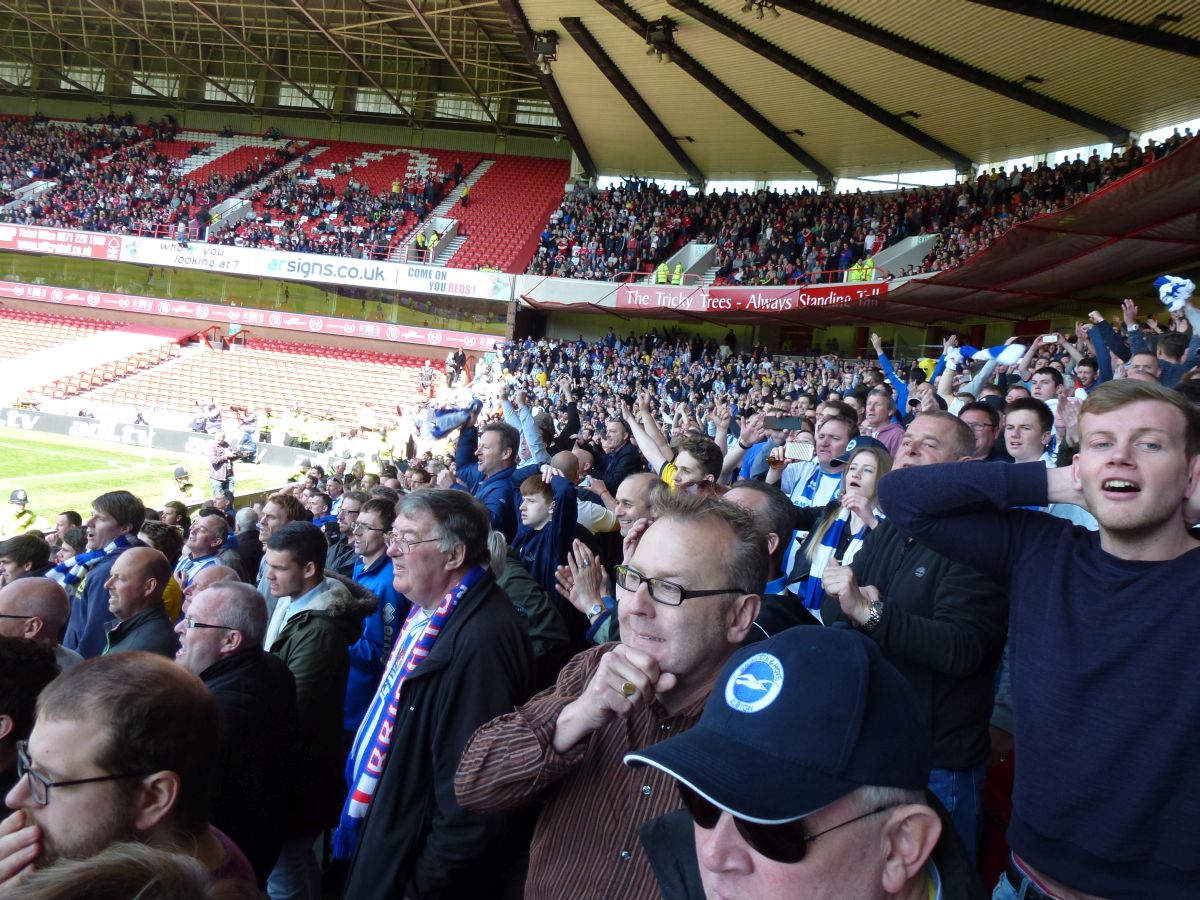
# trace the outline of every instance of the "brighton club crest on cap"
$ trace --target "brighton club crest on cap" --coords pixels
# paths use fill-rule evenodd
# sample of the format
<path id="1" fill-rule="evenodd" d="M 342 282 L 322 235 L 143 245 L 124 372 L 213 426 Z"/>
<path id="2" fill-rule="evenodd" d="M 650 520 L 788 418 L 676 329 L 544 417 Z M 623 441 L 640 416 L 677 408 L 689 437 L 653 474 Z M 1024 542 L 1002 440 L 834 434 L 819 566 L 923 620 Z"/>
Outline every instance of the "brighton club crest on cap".
<path id="1" fill-rule="evenodd" d="M 766 708 L 777 698 L 783 686 L 784 674 L 782 665 L 776 657 L 767 653 L 758 653 L 743 661 L 730 675 L 725 688 L 725 700 L 730 707 L 744 713 L 754 713 Z"/>

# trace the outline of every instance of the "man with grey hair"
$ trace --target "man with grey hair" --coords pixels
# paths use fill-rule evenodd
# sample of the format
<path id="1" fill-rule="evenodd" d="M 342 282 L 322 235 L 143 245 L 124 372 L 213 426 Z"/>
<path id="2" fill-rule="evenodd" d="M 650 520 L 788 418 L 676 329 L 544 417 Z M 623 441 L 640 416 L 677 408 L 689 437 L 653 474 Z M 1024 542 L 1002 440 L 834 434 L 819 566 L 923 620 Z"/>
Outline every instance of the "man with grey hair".
<path id="1" fill-rule="evenodd" d="M 757 615 L 768 568 L 766 540 L 746 510 L 710 495 L 675 493 L 656 503 L 658 518 L 637 537 L 643 526 L 634 527 L 627 541 L 636 545 L 615 573 L 621 640 L 579 653 L 563 669 L 555 685 L 515 711 L 488 723 L 473 736 L 460 761 L 454 787 L 461 805 L 484 814 L 542 803 L 530 852 L 527 886 L 528 896 L 657 898 L 655 877 L 637 836 L 639 824 L 678 807 L 669 779 L 658 774 L 632 783 L 621 761 L 625 753 L 694 726 L 724 660 L 742 643 Z"/>
<path id="2" fill-rule="evenodd" d="M 295 679 L 286 664 L 262 648 L 267 622 L 264 600 L 254 587 L 235 581 L 220 581 L 194 594 L 185 617 L 175 626 L 181 645 L 175 661 L 201 679 L 215 697 L 218 711 L 218 765 L 223 779 L 214 803 L 212 822 L 243 850 L 262 888 L 278 857 L 284 824 L 293 799 L 295 782 L 291 764 L 298 752 Z"/>
<path id="3" fill-rule="evenodd" d="M 237 511 L 235 517 L 235 530 L 236 550 L 241 558 L 243 570 L 248 576 L 252 573 L 257 573 L 263 554 L 263 549 L 257 529 L 259 514 L 254 508 L 248 506 Z"/>
<path id="4" fill-rule="evenodd" d="M 839 625 L 831 628 L 794 628 L 739 652 L 725 665 L 696 728 L 625 756 L 628 766 L 668 774 L 684 810 L 665 816 L 642 833 L 666 896 L 752 897 L 758 900 L 826 896 L 873 900 L 950 900 L 983 900 L 987 895 L 941 805 L 925 791 L 932 759 L 931 741 L 911 688 L 870 638 Z"/>
<path id="5" fill-rule="evenodd" d="M 378 690 L 355 737 L 348 767 L 350 791 L 333 844 L 335 856 L 352 859 L 343 895 L 361 900 L 390 900 L 395 897 L 491 896 L 521 848 L 522 830 L 512 815 L 475 815 L 462 809 L 454 795 L 454 769 L 471 734 L 482 724 L 524 702 L 532 691 L 533 654 L 525 627 L 489 567 L 490 513 L 481 501 L 462 491 L 430 488 L 402 497 L 386 543 L 395 589 L 414 604 L 398 634 Z"/>
<path id="6" fill-rule="evenodd" d="M 69 613 L 67 596 L 62 586 L 52 580 L 40 578 L 24 578 L 0 588 L 0 635 L 25 638 L 40 644 L 53 652 L 60 669 L 65 669 L 83 661 L 79 654 L 62 646 L 59 641 L 65 629 Z"/>

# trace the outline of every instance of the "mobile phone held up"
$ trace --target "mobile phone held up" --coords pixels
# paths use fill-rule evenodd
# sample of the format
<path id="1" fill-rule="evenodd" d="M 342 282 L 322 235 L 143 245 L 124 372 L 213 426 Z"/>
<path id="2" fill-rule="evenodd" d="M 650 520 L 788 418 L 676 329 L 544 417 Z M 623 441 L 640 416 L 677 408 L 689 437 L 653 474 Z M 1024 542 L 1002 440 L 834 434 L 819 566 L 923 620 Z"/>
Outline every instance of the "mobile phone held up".
<path id="1" fill-rule="evenodd" d="M 763 421 L 763 427 L 769 430 L 799 430 L 803 425 L 805 421 L 803 417 L 791 416 L 784 417 L 766 416 Z"/>

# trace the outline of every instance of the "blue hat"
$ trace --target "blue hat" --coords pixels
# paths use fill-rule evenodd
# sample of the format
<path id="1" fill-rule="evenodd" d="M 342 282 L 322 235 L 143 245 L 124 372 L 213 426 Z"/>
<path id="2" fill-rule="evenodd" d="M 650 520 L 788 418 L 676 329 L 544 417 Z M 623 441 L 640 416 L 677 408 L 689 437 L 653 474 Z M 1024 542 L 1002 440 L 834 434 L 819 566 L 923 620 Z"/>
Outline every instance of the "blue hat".
<path id="1" fill-rule="evenodd" d="M 850 440 L 842 454 L 830 460 L 830 467 L 839 467 L 847 465 L 854 452 L 865 447 L 874 446 L 891 456 L 890 452 L 884 444 L 876 438 L 865 435 L 859 435 Z"/>
<path id="2" fill-rule="evenodd" d="M 818 811 L 860 787 L 869 785 L 917 790 L 926 788 L 932 763 L 932 737 L 909 683 L 883 656 L 877 644 L 869 637 L 840 624 L 831 627 L 797 626 L 737 652 L 722 670 L 697 725 L 680 735 L 623 757 L 630 766 L 650 765 L 673 776 L 722 809 L 742 819 L 769 825 L 793 821 Z"/>

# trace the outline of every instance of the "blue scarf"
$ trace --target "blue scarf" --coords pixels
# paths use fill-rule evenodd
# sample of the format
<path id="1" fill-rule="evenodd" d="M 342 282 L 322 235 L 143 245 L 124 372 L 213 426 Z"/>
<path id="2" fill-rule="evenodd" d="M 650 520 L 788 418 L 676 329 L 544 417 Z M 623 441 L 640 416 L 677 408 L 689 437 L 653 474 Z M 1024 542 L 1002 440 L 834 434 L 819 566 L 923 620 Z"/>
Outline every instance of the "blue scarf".
<path id="1" fill-rule="evenodd" d="M 46 576 L 62 585 L 70 597 L 75 590 L 94 566 L 112 553 L 134 546 L 134 541 L 126 535 L 120 535 L 104 548 L 78 554 L 69 561 L 56 565 Z"/>
<path id="2" fill-rule="evenodd" d="M 349 859 L 353 853 L 365 818 L 387 761 L 404 683 L 430 651 L 460 600 L 485 575 L 485 570 L 477 566 L 469 570 L 458 585 L 450 590 L 432 614 L 424 630 L 416 640 L 406 640 L 395 647 L 379 687 L 358 731 L 347 765 L 347 781 L 351 788 L 333 838 L 333 856 L 339 859 Z M 423 610 L 414 603 L 405 623 L 404 631 Z"/>
<path id="3" fill-rule="evenodd" d="M 803 604 L 819 616 L 821 605 L 824 595 L 822 577 L 824 570 L 830 562 L 837 562 L 836 552 L 843 539 L 849 523 L 850 514 L 848 510 L 842 509 L 825 532 L 818 547 L 814 550 L 808 576 L 804 583 Z M 865 523 L 853 536 L 840 561 L 841 565 L 849 565 L 861 546 L 862 541 L 868 529 Z M 882 513 L 876 510 L 875 514 L 877 518 L 882 518 Z"/>
<path id="4" fill-rule="evenodd" d="M 337 516 L 333 515 L 324 515 L 326 516 L 313 517 L 312 524 L 322 528 L 328 524 L 337 522 Z"/>

